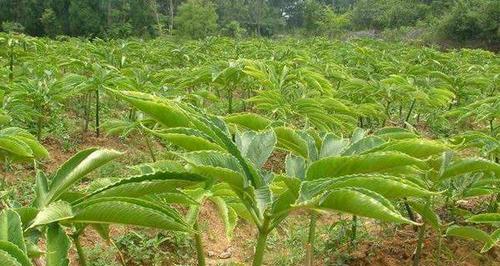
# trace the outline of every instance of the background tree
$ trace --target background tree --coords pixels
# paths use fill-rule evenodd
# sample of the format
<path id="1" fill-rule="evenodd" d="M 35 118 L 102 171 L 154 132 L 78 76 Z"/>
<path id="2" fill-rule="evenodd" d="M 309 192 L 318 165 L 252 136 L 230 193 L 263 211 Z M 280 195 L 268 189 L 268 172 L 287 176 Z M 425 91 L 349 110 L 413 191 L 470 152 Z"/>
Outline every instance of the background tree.
<path id="1" fill-rule="evenodd" d="M 215 33 L 217 29 L 217 19 L 218 17 L 215 8 L 211 2 L 204 0 L 190 0 L 179 7 L 178 14 L 174 20 L 177 26 L 177 31 L 179 35 L 188 36 L 197 39 L 205 37 Z"/>

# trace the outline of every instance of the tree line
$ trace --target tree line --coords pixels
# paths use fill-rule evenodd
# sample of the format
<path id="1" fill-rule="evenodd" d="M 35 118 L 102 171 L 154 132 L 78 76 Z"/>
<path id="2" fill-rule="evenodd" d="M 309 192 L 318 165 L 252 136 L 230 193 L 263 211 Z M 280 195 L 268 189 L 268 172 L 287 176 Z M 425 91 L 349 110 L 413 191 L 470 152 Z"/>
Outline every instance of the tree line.
<path id="1" fill-rule="evenodd" d="M 193 38 L 200 38 L 210 35 L 225 35 L 233 37 L 246 36 L 270 36 L 282 34 L 293 34 L 338 36 L 345 32 L 367 30 L 379 31 L 419 26 L 431 30 L 443 37 L 459 41 L 473 40 L 500 41 L 500 1 L 490 0 L 1 0 L 0 5 L 0 21 L 3 31 L 23 32 L 31 35 L 55 37 L 60 35 L 111 38 L 124 38 L 132 36 L 146 38 L 164 35 L 182 35 Z"/>

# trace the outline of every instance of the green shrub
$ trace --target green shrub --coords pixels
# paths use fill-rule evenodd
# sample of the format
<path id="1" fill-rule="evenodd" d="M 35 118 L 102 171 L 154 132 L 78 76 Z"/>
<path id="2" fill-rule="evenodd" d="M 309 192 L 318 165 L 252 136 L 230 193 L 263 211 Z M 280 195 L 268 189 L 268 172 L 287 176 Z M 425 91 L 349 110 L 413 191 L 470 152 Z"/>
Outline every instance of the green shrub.
<path id="1" fill-rule="evenodd" d="M 222 33 L 227 36 L 235 38 L 239 38 L 243 36 L 246 32 L 245 28 L 241 27 L 240 23 L 238 21 L 232 20 L 227 25 L 226 24 L 222 30 Z"/>
<path id="2" fill-rule="evenodd" d="M 417 1 L 389 0 L 360 0 L 354 7 L 352 13 L 352 22 L 354 27 L 358 29 L 373 29 L 396 28 L 404 26 L 410 26 L 415 25 L 417 21 L 424 19 L 428 11 L 429 7 L 428 6 Z"/>
<path id="3" fill-rule="evenodd" d="M 15 22 L 8 21 L 4 21 L 1 25 L 1 29 L 6 32 L 16 32 L 20 33 L 24 32 L 25 29 L 23 25 L 19 23 Z"/>
<path id="4" fill-rule="evenodd" d="M 212 3 L 202 0 L 190 0 L 179 7 L 178 14 L 175 18 L 175 22 L 178 34 L 190 37 L 195 39 L 199 39 L 216 33 L 217 29 L 217 20 L 218 16 Z"/>
<path id="5" fill-rule="evenodd" d="M 438 31 L 443 37 L 458 41 L 473 40 L 483 40 L 494 41 L 500 39 L 499 27 L 500 19 L 500 1 L 483 0 L 479 1 L 463 0 L 456 3 L 440 22 Z"/>

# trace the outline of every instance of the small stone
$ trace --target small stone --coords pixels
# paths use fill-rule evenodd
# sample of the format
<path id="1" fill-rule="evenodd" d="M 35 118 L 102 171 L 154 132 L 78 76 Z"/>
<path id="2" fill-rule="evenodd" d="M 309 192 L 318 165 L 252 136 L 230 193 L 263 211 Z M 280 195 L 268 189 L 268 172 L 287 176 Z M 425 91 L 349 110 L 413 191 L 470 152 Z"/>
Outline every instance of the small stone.
<path id="1" fill-rule="evenodd" d="M 214 257 L 216 255 L 215 252 L 211 251 L 208 251 L 208 257 Z"/>
<path id="2" fill-rule="evenodd" d="M 220 254 L 219 253 L 219 258 L 222 259 L 227 259 L 231 257 L 232 255 L 232 247 L 230 247 L 225 250 L 225 251 Z"/>

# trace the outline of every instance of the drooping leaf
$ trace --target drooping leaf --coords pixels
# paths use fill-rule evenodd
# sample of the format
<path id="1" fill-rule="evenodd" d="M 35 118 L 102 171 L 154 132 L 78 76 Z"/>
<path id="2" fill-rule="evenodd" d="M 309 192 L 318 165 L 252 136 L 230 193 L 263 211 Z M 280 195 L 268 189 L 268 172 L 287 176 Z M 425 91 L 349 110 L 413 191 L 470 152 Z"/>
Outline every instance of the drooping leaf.
<path id="1" fill-rule="evenodd" d="M 13 209 L 19 216 L 20 217 L 23 228 L 26 228 L 31 223 L 38 213 L 38 209 L 33 207 L 21 207 L 19 208 L 13 208 Z"/>
<path id="2" fill-rule="evenodd" d="M 121 155 L 118 151 L 111 150 L 92 148 L 80 152 L 71 158 L 62 165 L 56 173 L 50 184 L 50 187 L 45 202 L 47 204 L 57 200 L 59 196 L 69 189 L 72 185 L 79 181 L 87 174 Z"/>
<path id="3" fill-rule="evenodd" d="M 155 172 L 155 173 L 140 175 L 118 180 L 96 190 L 78 201 L 73 202 L 73 204 L 79 203 L 86 199 L 100 198 L 105 197 L 141 197 L 146 195 L 167 193 L 171 192 L 175 192 L 183 188 L 205 181 L 207 179 L 198 174 L 185 172 Z"/>
<path id="4" fill-rule="evenodd" d="M 469 173 L 480 172 L 486 172 L 490 171 L 495 173 L 497 177 L 500 177 L 500 164 L 487 160 L 479 158 L 469 158 L 467 159 L 461 160 L 454 162 L 447 167 L 445 169 L 441 175 L 439 179 L 445 179 L 465 174 Z"/>
<path id="5" fill-rule="evenodd" d="M 500 224 L 500 213 L 481 213 L 483 214 L 478 214 L 470 217 L 466 220 L 467 222 L 476 223 L 485 223 L 489 224 L 498 225 Z"/>
<path id="6" fill-rule="evenodd" d="M 355 215 L 367 217 L 389 222 L 404 223 L 410 223 L 414 224 L 415 223 L 401 216 L 390 203 L 390 202 L 382 200 L 382 196 L 376 196 L 374 192 L 367 191 L 369 190 L 348 188 L 343 188 L 341 189 L 336 189 L 329 192 L 322 198 L 317 207 L 321 209 L 340 211 L 350 213 Z"/>
<path id="7" fill-rule="evenodd" d="M 229 123 L 238 125 L 248 129 L 257 131 L 259 130 L 263 130 L 268 127 L 271 123 L 271 120 L 268 119 L 264 117 L 254 113 L 238 113 L 236 114 L 232 114 L 230 115 L 225 117 L 224 120 Z"/>
<path id="8" fill-rule="evenodd" d="M 342 154 L 342 153 L 348 145 L 349 144 L 349 140 L 348 139 L 340 138 L 331 133 L 324 136 L 322 146 L 320 152 L 320 158 L 324 158 L 332 156 L 336 156 Z"/>
<path id="9" fill-rule="evenodd" d="M 317 179 L 310 181 L 306 181 L 302 184 L 302 188 L 301 190 L 304 197 L 311 198 L 319 194 L 332 189 L 347 188 L 351 187 L 367 189 L 375 192 L 387 198 L 419 197 L 425 197 L 433 194 L 433 193 L 405 179 L 393 176 L 372 174 L 358 174 L 332 178 L 327 178 Z"/>
<path id="10" fill-rule="evenodd" d="M 159 205 L 155 203 L 141 199 L 118 197 L 104 197 L 85 201 L 79 204 L 75 205 L 74 217 L 67 221 L 77 223 L 119 224 L 132 225 L 176 231 L 191 232 L 191 228 L 186 223 L 175 209 L 168 207 Z"/>
<path id="11" fill-rule="evenodd" d="M 289 128 L 283 127 L 273 128 L 277 138 L 277 147 L 285 150 L 291 152 L 297 156 L 300 156 L 304 158 L 308 158 L 309 154 L 308 150 L 308 146 L 305 140 L 303 140 L 299 134 L 293 130 Z"/>
<path id="12" fill-rule="evenodd" d="M 430 156 L 440 154 L 450 149 L 449 147 L 444 144 L 434 141 L 416 138 L 414 139 L 405 139 L 396 141 L 392 141 L 385 144 L 381 145 L 371 151 L 394 151 L 404 153 L 408 155 L 416 158 L 425 159 Z"/>
<path id="13" fill-rule="evenodd" d="M 378 152 L 361 155 L 336 157 L 328 157 L 312 163 L 308 169 L 306 175 L 307 179 L 311 180 L 328 177 L 342 176 L 351 174 L 372 173 L 382 173 L 389 174 L 400 171 L 402 167 L 414 165 L 420 167 L 425 167 L 424 162 L 418 159 L 409 156 L 403 153 L 395 152 Z"/>
<path id="14" fill-rule="evenodd" d="M 379 137 L 385 140 L 389 140 L 393 139 L 397 140 L 399 139 L 416 138 L 419 136 L 415 134 L 406 129 L 402 128 L 391 128 L 387 127 L 389 128 L 383 128 L 378 130 L 374 132 L 374 135 Z"/>
<path id="15" fill-rule="evenodd" d="M 46 266 L 65 266 L 69 265 L 68 253 L 71 243 L 68 237 L 61 226 L 56 223 L 49 225 L 47 231 L 47 237 L 46 244 L 47 248 L 46 253 Z"/>
<path id="16" fill-rule="evenodd" d="M 127 91 L 119 91 L 109 90 L 115 95 L 131 104 L 135 107 L 167 127 L 188 127 L 190 124 L 190 117 L 182 111 L 174 102 L 147 94 L 139 92 Z"/>
<path id="17" fill-rule="evenodd" d="M 374 136 L 370 136 L 361 139 L 356 142 L 352 144 L 344 151 L 342 153 L 343 156 L 347 156 L 351 155 L 358 154 L 368 151 L 377 147 L 385 143 L 385 141 L 378 137 Z"/>
<path id="18" fill-rule="evenodd" d="M 420 215 L 421 215 L 425 223 L 429 224 L 436 230 L 440 230 L 440 228 L 441 222 L 439 217 L 436 212 L 435 212 L 427 205 L 421 202 L 413 200 L 409 200 L 408 203 L 414 211 L 415 211 Z"/>
<path id="19" fill-rule="evenodd" d="M 40 225 L 44 225 L 59 221 L 66 220 L 72 218 L 74 215 L 71 205 L 67 202 L 63 201 L 56 201 L 44 207 L 39 211 L 29 227 L 32 228 Z"/>
<path id="20" fill-rule="evenodd" d="M 20 216 L 13 210 L 8 209 L 4 209 L 0 214 L 0 240 L 9 242 L 17 246 L 22 252 L 26 253 L 26 245 L 24 240 L 23 233 L 22 224 Z"/>
<path id="21" fill-rule="evenodd" d="M 448 236 L 452 236 L 465 238 L 479 241 L 483 243 L 484 245 L 481 251 L 481 253 L 487 252 L 492 247 L 494 246 L 495 242 L 487 233 L 477 228 L 469 226 L 461 226 L 453 225 L 448 228 L 446 232 L 447 237 Z"/>
<path id="22" fill-rule="evenodd" d="M 226 203 L 221 197 L 210 197 L 211 201 L 214 202 L 221 217 L 224 224 L 227 239 L 231 239 L 232 238 L 234 229 L 237 223 L 237 219 L 238 217 L 235 211 L 229 206 Z"/>
<path id="23" fill-rule="evenodd" d="M 222 150 L 222 148 L 218 145 L 210 142 L 203 138 L 195 136 L 191 136 L 182 134 L 174 133 L 168 133 L 164 134 L 157 134 L 157 135 L 173 144 L 178 146 L 188 151 L 211 150 Z"/>
<path id="24" fill-rule="evenodd" d="M 285 166 L 286 174 L 291 177 L 295 177 L 301 179 L 301 180 L 305 179 L 306 163 L 305 159 L 302 157 L 296 156 L 292 154 L 287 154 L 285 162 Z"/>
<path id="25" fill-rule="evenodd" d="M 15 244 L 4 240 L 0 240 L 0 263 L 6 263 L 1 265 L 9 266 L 13 265 L 30 266 L 32 265 L 26 253 L 27 252 L 22 250 Z"/>
<path id="26" fill-rule="evenodd" d="M 236 142 L 241 152 L 242 156 L 248 159 L 253 163 L 256 168 L 261 168 L 273 151 L 276 144 L 276 136 L 272 130 L 266 130 L 268 131 L 258 132 L 248 131 L 243 133 L 236 136 Z"/>

